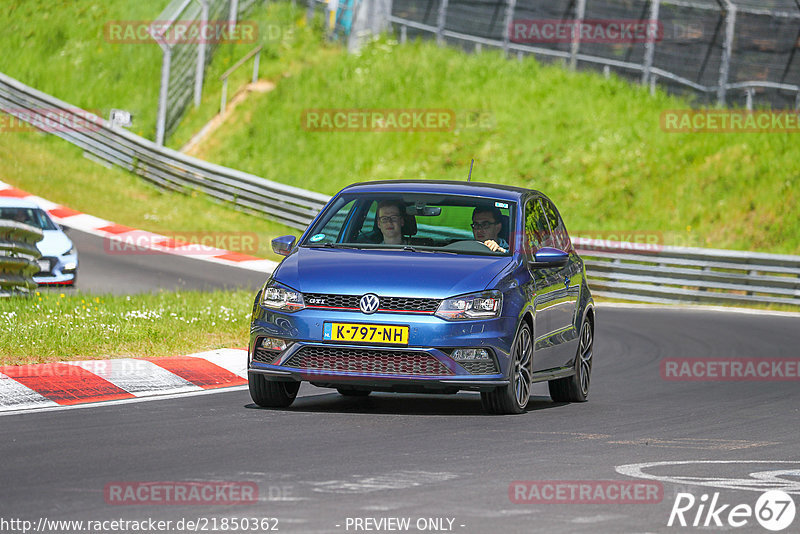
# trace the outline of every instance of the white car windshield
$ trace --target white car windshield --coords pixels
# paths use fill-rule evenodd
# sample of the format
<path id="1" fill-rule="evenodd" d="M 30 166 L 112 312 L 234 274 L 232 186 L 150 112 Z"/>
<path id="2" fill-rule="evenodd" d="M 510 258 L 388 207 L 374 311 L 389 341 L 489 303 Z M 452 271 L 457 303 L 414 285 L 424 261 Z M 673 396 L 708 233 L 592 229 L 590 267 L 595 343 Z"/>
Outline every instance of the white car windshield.
<path id="1" fill-rule="evenodd" d="M 8 220 L 25 224 L 44 230 L 58 230 L 58 228 L 44 211 L 40 208 L 20 207 L 4 207 L 0 209 L 0 220 Z"/>

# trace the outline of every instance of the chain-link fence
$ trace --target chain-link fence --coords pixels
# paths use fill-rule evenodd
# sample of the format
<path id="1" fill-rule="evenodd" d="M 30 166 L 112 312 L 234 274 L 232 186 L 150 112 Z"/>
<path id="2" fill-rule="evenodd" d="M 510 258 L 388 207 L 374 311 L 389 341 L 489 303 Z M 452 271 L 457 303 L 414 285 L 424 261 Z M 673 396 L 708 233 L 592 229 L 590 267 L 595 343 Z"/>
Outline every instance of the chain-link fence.
<path id="1" fill-rule="evenodd" d="M 162 50 L 162 65 L 156 135 L 156 143 L 163 145 L 164 139 L 174 131 L 188 106 L 193 101 L 197 107 L 201 100 L 204 72 L 217 46 L 224 41 L 240 41 L 253 33 L 236 32 L 236 22 L 261 0 L 172 0 L 159 16 L 151 29 L 151 34 Z"/>
<path id="2" fill-rule="evenodd" d="M 570 66 L 603 70 L 607 73 L 612 69 L 621 76 L 654 86 L 663 85 L 673 92 L 692 95 L 698 104 L 716 103 L 749 107 L 755 105 L 776 108 L 798 108 L 800 100 L 800 0 L 393 0 L 391 20 L 402 40 L 419 36 L 460 45 L 469 50 L 480 50 L 483 46 L 500 47 L 512 55 L 534 54 L 542 60 L 559 60 Z"/>

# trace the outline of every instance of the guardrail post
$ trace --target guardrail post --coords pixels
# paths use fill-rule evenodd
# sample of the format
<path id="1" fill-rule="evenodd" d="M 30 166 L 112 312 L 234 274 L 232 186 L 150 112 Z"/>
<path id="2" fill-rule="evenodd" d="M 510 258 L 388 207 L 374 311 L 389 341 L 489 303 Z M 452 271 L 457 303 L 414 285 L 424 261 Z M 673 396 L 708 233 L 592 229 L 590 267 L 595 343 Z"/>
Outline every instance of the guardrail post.
<path id="1" fill-rule="evenodd" d="M 751 87 L 752 88 L 748 88 L 745 90 L 746 96 L 746 108 L 748 111 L 752 111 L 753 107 L 753 99 L 755 90 Z"/>
<path id="2" fill-rule="evenodd" d="M 650 7 L 650 19 L 648 22 L 648 27 L 655 22 L 656 24 L 655 30 L 657 35 L 648 35 L 645 47 L 645 52 L 642 79 L 641 83 L 644 85 L 648 83 L 650 76 L 653 63 L 656 38 L 657 36 L 659 27 L 658 22 L 659 16 L 660 0 L 651 0 Z"/>
<path id="3" fill-rule="evenodd" d="M 585 8 L 586 0 L 578 0 L 576 6 L 576 12 L 575 19 L 573 22 L 572 42 L 571 46 L 570 55 L 569 66 L 571 70 L 575 70 L 577 66 L 577 56 L 580 48 L 582 24 L 585 16 Z"/>
<path id="4" fill-rule="evenodd" d="M 229 18 L 228 22 L 230 26 L 235 26 L 238 21 L 238 4 L 239 4 L 238 0 L 231 0 L 230 8 L 229 13 Z"/>
<path id="5" fill-rule="evenodd" d="M 796 110 L 800 110 L 800 92 L 799 90 L 796 94 L 795 104 L 795 108 Z"/>
<path id="6" fill-rule="evenodd" d="M 256 83 L 258 80 L 260 66 L 260 62 L 261 46 L 255 56 L 254 61 L 254 66 L 253 70 L 252 83 Z"/>
<path id="7" fill-rule="evenodd" d="M 163 45 L 162 49 L 163 53 L 158 107 L 156 129 L 156 144 L 163 147 L 165 135 L 168 91 L 171 66 L 171 50 L 168 45 Z M 158 45 L 162 45 L 160 41 Z"/>
<path id="8" fill-rule="evenodd" d="M 445 26 L 448 3 L 448 0 L 440 0 L 440 4 L 438 12 L 437 21 L 437 27 L 436 36 L 437 44 L 440 46 L 444 45 L 444 34 L 443 34 Z"/>
<path id="9" fill-rule="evenodd" d="M 313 22 L 314 15 L 315 9 L 315 1 L 317 0 L 308 0 L 308 6 L 306 16 L 306 21 L 308 26 L 311 26 Z"/>
<path id="10" fill-rule="evenodd" d="M 401 25 L 400 30 L 400 40 L 401 44 L 405 44 L 407 41 L 407 26 L 403 25 Z"/>
<path id="11" fill-rule="evenodd" d="M 503 47 L 505 56 L 508 57 L 510 40 L 511 40 L 511 34 L 516 4 L 516 0 L 507 0 L 506 11 L 504 18 Z"/>
<path id="12" fill-rule="evenodd" d="M 228 78 L 223 78 L 223 84 L 221 93 L 220 114 L 224 114 L 226 107 L 227 94 Z"/>
<path id="13" fill-rule="evenodd" d="M 199 107 L 201 102 L 202 92 L 202 87 L 204 76 L 206 52 L 206 48 L 207 44 L 201 39 L 197 46 L 198 46 L 198 52 L 194 91 L 194 106 Z M 208 28 L 209 11 L 208 0 L 199 0 L 201 7 L 201 28 Z"/>
<path id="14" fill-rule="evenodd" d="M 717 95 L 717 101 L 719 106 L 724 106 L 726 102 L 726 94 L 729 75 L 730 62 L 732 51 L 736 18 L 736 7 L 731 0 L 723 0 L 726 6 L 725 25 L 725 34 L 721 59 Z"/>

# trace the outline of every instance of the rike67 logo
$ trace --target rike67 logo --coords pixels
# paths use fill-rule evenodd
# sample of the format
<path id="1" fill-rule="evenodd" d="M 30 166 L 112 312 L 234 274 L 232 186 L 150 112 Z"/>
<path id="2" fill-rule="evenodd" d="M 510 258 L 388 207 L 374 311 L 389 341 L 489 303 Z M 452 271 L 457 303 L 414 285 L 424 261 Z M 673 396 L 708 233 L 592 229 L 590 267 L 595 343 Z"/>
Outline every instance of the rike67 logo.
<path id="1" fill-rule="evenodd" d="M 796 510 L 795 504 L 791 496 L 782 490 L 771 490 L 761 494 L 753 507 L 748 504 L 722 504 L 719 499 L 720 493 L 716 492 L 709 498 L 709 494 L 703 494 L 698 500 L 692 493 L 678 493 L 672 508 L 667 525 L 671 526 L 694 527 L 721 527 L 725 526 L 734 528 L 749 527 L 746 531 L 751 531 L 756 522 L 762 527 L 771 531 L 781 531 L 790 526 L 795 518 Z"/>

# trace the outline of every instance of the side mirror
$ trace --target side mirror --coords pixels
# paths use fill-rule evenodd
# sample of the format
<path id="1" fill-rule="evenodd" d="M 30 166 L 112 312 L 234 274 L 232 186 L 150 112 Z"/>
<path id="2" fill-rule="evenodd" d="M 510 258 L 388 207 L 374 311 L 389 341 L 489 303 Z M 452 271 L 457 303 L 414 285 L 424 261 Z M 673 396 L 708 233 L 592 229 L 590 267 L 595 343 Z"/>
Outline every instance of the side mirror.
<path id="1" fill-rule="evenodd" d="M 567 264 L 569 258 L 569 254 L 562 250 L 549 247 L 542 247 L 534 255 L 535 260 L 529 263 L 530 266 L 534 268 L 544 268 L 561 267 Z"/>
<path id="2" fill-rule="evenodd" d="M 297 237 L 290 235 L 283 236 L 279 237 L 272 240 L 272 249 L 276 254 L 284 256 L 288 256 L 294 246 Z"/>

